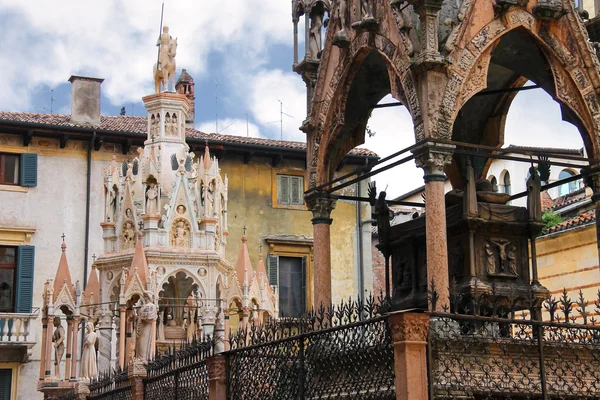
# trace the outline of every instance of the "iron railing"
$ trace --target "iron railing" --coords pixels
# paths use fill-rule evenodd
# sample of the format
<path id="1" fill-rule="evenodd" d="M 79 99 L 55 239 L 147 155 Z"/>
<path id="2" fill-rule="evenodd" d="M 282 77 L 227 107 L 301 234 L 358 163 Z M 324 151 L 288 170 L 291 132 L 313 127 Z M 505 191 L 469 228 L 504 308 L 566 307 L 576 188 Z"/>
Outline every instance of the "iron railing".
<path id="1" fill-rule="evenodd" d="M 132 398 L 131 387 L 127 370 L 116 370 L 101 374 L 98 378 L 91 381 L 89 387 L 90 391 L 89 400 L 131 400 Z"/>
<path id="2" fill-rule="evenodd" d="M 147 365 L 147 377 L 143 379 L 144 389 L 144 399 L 149 400 L 208 400 L 209 394 L 208 372 L 206 362 L 206 358 L 212 355 L 214 343 L 209 337 L 201 342 L 194 340 L 190 343 L 182 345 L 178 350 L 171 349 L 166 353 L 158 357 Z"/>
<path id="3" fill-rule="evenodd" d="M 458 398 L 483 399 L 600 399 L 600 326 L 592 315 L 600 313 L 600 291 L 595 305 L 595 312 L 590 309 L 595 303 L 585 301 L 580 291 L 579 300 L 573 303 L 565 291 L 560 299 L 549 298 L 543 305 L 531 303 L 531 310 L 515 311 L 514 302 L 488 295 L 483 295 L 465 302 L 467 312 L 459 314 L 449 311 L 432 313 L 428 342 L 430 399 L 453 399 Z M 530 315 L 543 315 L 547 317 L 548 321 L 533 320 Z"/>
<path id="4" fill-rule="evenodd" d="M 248 330 L 242 329 L 230 338 L 231 350 L 225 353 L 226 359 L 227 389 L 229 399 L 275 399 L 279 400 L 328 399 L 395 399 L 394 372 L 394 354 L 390 330 L 385 315 L 387 303 L 377 302 L 372 297 L 364 301 L 351 301 L 326 309 L 322 308 L 299 318 L 279 320 L 263 325 L 253 326 Z"/>

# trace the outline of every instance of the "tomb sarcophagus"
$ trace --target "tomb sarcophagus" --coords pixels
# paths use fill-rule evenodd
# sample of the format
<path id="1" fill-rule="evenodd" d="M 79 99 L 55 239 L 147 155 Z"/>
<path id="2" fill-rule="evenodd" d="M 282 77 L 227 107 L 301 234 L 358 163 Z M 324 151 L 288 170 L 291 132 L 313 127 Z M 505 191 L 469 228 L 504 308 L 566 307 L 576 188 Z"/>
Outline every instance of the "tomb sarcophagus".
<path id="1" fill-rule="evenodd" d="M 537 306 L 546 298 L 548 291 L 537 283 L 531 284 L 529 245 L 529 240 L 536 237 L 545 225 L 533 217 L 529 209 L 505 204 L 510 196 L 489 191 L 474 191 L 470 207 L 465 203 L 469 202 L 468 196 L 463 193 L 450 192 L 446 197 L 446 211 L 449 281 L 453 287 L 451 293 L 455 300 L 453 306 L 463 309 L 473 296 L 492 296 L 497 300 L 503 298 L 518 309 L 526 308 L 533 301 Z M 397 309 L 427 308 L 430 285 L 427 273 L 427 256 L 426 218 L 424 214 L 417 218 L 390 228 L 387 250 L 391 258 L 391 293 L 393 306 Z M 385 252 L 384 245 L 379 245 L 380 249 Z"/>

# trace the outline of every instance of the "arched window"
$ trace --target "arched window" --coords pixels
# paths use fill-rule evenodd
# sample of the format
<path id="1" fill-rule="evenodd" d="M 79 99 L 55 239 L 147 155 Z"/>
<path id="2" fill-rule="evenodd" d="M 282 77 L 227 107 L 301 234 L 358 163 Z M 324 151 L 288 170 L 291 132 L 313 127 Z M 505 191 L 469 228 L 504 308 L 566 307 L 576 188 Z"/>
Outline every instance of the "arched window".
<path id="1" fill-rule="evenodd" d="M 511 180 L 509 172 L 508 171 L 504 174 L 503 181 L 504 189 L 504 193 L 509 194 L 511 194 Z"/>
<path id="2" fill-rule="evenodd" d="M 490 180 L 492 186 L 492 190 L 495 192 L 498 192 L 498 188 L 497 181 L 496 177 L 492 176 Z"/>
<path id="3" fill-rule="evenodd" d="M 565 183 L 559 186 L 558 190 L 559 192 L 559 196 L 563 196 L 574 191 L 578 189 L 578 185 L 577 181 L 571 181 L 573 182 Z M 559 174 L 559 180 L 569 178 L 575 175 L 573 172 L 567 169 L 563 169 Z"/>

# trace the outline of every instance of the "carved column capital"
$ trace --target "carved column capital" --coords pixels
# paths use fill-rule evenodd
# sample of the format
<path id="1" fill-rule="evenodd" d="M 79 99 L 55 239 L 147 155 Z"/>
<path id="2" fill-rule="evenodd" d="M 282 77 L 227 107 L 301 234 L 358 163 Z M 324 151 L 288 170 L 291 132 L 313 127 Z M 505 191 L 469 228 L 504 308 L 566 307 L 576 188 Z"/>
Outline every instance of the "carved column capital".
<path id="1" fill-rule="evenodd" d="M 445 182 L 445 176 L 444 169 L 452 162 L 452 153 L 455 147 L 456 146 L 451 145 L 427 143 L 422 146 L 414 150 L 416 165 L 424 170 L 424 177 L 425 183 L 435 181 Z"/>
<path id="2" fill-rule="evenodd" d="M 593 192 L 592 201 L 595 203 L 600 202 L 600 166 L 589 166 L 591 167 L 582 168 L 581 173 L 584 178 L 585 185 L 591 188 Z"/>
<path id="3" fill-rule="evenodd" d="M 430 322 L 429 315 L 421 313 L 394 313 L 389 315 L 388 320 L 391 329 L 392 337 L 394 343 L 405 342 L 426 342 L 428 337 Z"/>
<path id="4" fill-rule="evenodd" d="M 332 220 L 330 217 L 331 213 L 336 205 L 336 200 L 329 197 L 328 193 L 321 191 L 315 191 L 308 194 L 305 199 L 308 209 L 313 212 L 312 224 L 331 224 Z"/>
<path id="5" fill-rule="evenodd" d="M 226 364 L 225 357 L 221 355 L 216 355 L 206 359 L 207 368 L 208 372 L 208 376 L 209 380 L 225 380 Z"/>

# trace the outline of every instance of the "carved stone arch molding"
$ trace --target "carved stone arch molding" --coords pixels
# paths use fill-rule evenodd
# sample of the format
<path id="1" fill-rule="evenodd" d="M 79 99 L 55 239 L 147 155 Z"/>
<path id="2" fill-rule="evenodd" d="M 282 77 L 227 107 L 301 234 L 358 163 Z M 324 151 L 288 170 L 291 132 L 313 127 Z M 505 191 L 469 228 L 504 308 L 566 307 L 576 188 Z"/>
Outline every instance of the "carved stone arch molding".
<path id="1" fill-rule="evenodd" d="M 568 15 L 557 21 L 539 21 L 529 12 L 522 8 L 515 8 L 491 20 L 484 7 L 476 10 L 480 0 L 475 0 L 457 35 L 456 45 L 449 55 L 448 80 L 440 110 L 437 133 L 439 138 L 451 138 L 453 125 L 458 113 L 466 102 L 474 95 L 487 87 L 487 77 L 493 50 L 500 42 L 503 36 L 518 29 L 523 29 L 528 33 L 544 55 L 551 69 L 554 81 L 554 93 L 550 93 L 555 99 L 568 108 L 565 118 L 576 125 L 580 130 L 590 156 L 597 157 L 600 149 L 599 140 L 595 132 L 600 131 L 600 105 L 596 92 L 600 87 L 600 63 L 589 41 L 585 29 L 568 1 L 564 5 L 572 10 Z M 536 4 L 529 4 L 528 10 L 532 9 Z"/>

